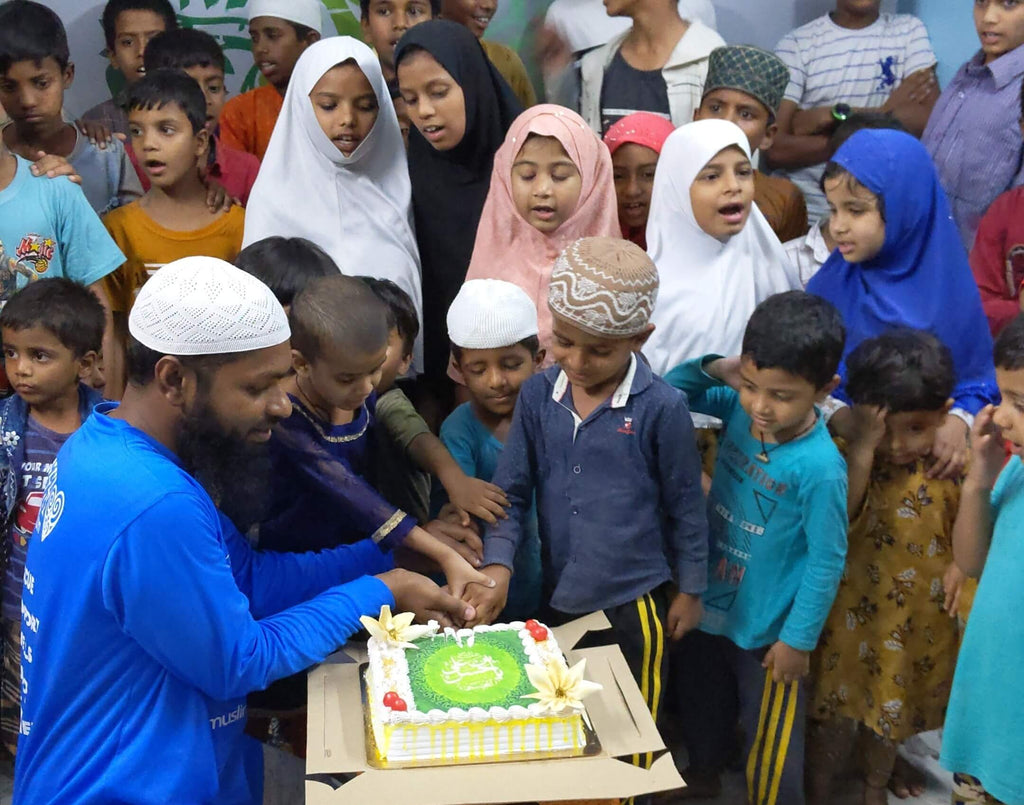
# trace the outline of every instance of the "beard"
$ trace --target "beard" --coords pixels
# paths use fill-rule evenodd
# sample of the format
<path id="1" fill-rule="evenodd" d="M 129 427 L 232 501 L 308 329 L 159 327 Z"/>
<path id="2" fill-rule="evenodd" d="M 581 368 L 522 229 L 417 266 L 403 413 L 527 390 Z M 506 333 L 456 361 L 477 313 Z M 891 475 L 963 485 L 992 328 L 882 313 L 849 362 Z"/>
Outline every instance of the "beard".
<path id="1" fill-rule="evenodd" d="M 197 399 L 191 411 L 186 412 L 178 428 L 177 439 L 177 454 L 184 467 L 205 489 L 219 510 L 231 519 L 242 534 L 264 518 L 269 501 L 271 462 L 268 443 L 253 443 L 223 425 L 210 405 L 205 395 Z"/>

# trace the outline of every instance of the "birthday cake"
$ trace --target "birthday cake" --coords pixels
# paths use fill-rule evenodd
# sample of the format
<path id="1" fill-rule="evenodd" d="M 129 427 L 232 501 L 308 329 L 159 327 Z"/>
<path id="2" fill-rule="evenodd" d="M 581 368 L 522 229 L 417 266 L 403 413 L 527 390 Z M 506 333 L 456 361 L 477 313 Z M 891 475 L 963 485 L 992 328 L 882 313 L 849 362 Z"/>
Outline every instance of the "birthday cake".
<path id="1" fill-rule="evenodd" d="M 436 622 L 426 626 L 412 626 L 410 613 L 392 617 L 388 608 L 383 608 L 380 620 L 362 619 L 372 635 L 368 643 L 369 664 L 366 674 L 369 723 L 373 741 L 371 752 L 382 763 L 406 763 L 487 762 L 531 757 L 582 754 L 587 743 L 581 699 L 601 686 L 583 680 L 583 662 L 569 669 L 551 631 L 535 621 L 477 626 L 473 629 L 438 630 Z"/>

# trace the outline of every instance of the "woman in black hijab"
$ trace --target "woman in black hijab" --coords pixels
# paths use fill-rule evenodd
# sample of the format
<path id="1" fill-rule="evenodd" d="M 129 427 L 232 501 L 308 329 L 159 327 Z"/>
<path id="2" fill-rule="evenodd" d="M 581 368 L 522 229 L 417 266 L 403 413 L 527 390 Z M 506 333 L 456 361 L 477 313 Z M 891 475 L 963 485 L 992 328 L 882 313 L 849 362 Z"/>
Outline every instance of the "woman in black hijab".
<path id="1" fill-rule="evenodd" d="M 400 88 L 412 123 L 408 152 L 413 208 L 423 275 L 425 378 L 435 391 L 443 388 L 450 354 L 446 323 L 447 311 L 464 280 L 475 242 L 477 228 L 490 183 L 494 153 L 503 142 L 507 129 L 522 110 L 508 84 L 490 63 L 476 37 L 464 26 L 447 20 L 434 20 L 411 27 L 396 46 L 395 61 Z"/>

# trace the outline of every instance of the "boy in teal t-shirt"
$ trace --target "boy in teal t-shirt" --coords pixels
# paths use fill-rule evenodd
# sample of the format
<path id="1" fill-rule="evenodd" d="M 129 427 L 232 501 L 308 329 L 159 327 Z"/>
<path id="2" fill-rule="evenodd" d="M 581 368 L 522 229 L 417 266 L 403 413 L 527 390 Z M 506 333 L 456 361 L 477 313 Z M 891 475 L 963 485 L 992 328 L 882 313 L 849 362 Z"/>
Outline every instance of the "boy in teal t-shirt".
<path id="1" fill-rule="evenodd" d="M 469 476 L 491 481 L 502 453 L 521 385 L 540 367 L 545 354 L 539 345 L 537 315 L 534 303 L 522 289 L 511 283 L 492 278 L 466 281 L 449 309 L 447 321 L 453 359 L 471 399 L 456 408 L 443 423 L 440 432 L 441 440 L 465 473 Z M 504 610 L 498 617 L 499 621 L 525 620 L 537 615 L 541 603 L 542 573 L 536 507 L 532 505 L 514 560 L 513 574 Z"/>
<path id="2" fill-rule="evenodd" d="M 996 376 L 1003 403 L 985 408 L 974 419 L 970 468 L 962 487 L 960 507 L 953 531 L 953 552 L 956 563 L 968 576 L 981 577 L 958 658 L 944 729 L 941 764 L 954 773 L 954 801 L 1024 803 L 1024 732 L 1024 700 L 1019 694 L 1024 666 L 1024 622 L 1019 615 L 1024 603 L 1021 581 L 1024 576 L 1021 524 L 1024 520 L 1024 316 L 1019 316 L 999 335 L 994 348 Z M 1012 455 L 1007 463 L 1004 442 L 1009 442 Z"/>
<path id="3" fill-rule="evenodd" d="M 708 588 L 703 597 L 704 615 L 699 631 L 686 637 L 679 649 L 681 726 L 691 762 L 685 776 L 689 785 L 714 788 L 728 757 L 734 730 L 736 701 L 744 728 L 748 794 L 752 802 L 803 804 L 803 736 L 805 693 L 801 682 L 838 588 L 845 561 L 847 525 L 847 469 L 816 406 L 836 387 L 845 334 L 839 313 L 824 300 L 796 291 L 775 295 L 757 307 L 746 328 L 740 358 L 709 356 L 680 364 L 664 378 L 688 394 L 691 410 L 722 419 L 723 427 L 708 503 L 710 543 Z M 755 796 L 758 791 L 776 791 L 766 799 Z"/>

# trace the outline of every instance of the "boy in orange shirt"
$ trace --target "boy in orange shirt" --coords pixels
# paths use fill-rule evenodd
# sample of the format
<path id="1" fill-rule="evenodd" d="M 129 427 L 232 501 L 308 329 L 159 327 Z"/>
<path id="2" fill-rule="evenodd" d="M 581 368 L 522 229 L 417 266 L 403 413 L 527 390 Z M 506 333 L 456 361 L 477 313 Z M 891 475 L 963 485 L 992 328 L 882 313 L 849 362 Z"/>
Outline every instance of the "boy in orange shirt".
<path id="1" fill-rule="evenodd" d="M 118 400 L 123 389 L 124 323 L 139 288 L 153 272 L 168 262 L 187 256 L 202 255 L 232 261 L 240 251 L 244 226 L 244 212 L 241 207 L 212 211 L 207 204 L 207 191 L 200 174 L 200 166 L 205 165 L 209 146 L 209 133 L 205 126 L 207 104 L 202 90 L 196 81 L 180 70 L 156 70 L 131 87 L 127 102 L 132 143 L 152 187 L 140 200 L 113 211 L 104 217 L 104 225 L 126 257 L 126 262 L 108 278 L 106 288 L 115 317 L 114 342 L 107 351 L 107 397 Z"/>
<path id="2" fill-rule="evenodd" d="M 319 0 L 251 0 L 248 5 L 249 29 L 254 60 L 267 84 L 235 97 L 225 104 L 220 119 L 220 140 L 229 147 L 248 152 L 262 160 L 283 104 L 284 95 L 296 62 L 308 46 L 319 40 L 324 32 L 326 9 Z"/>

